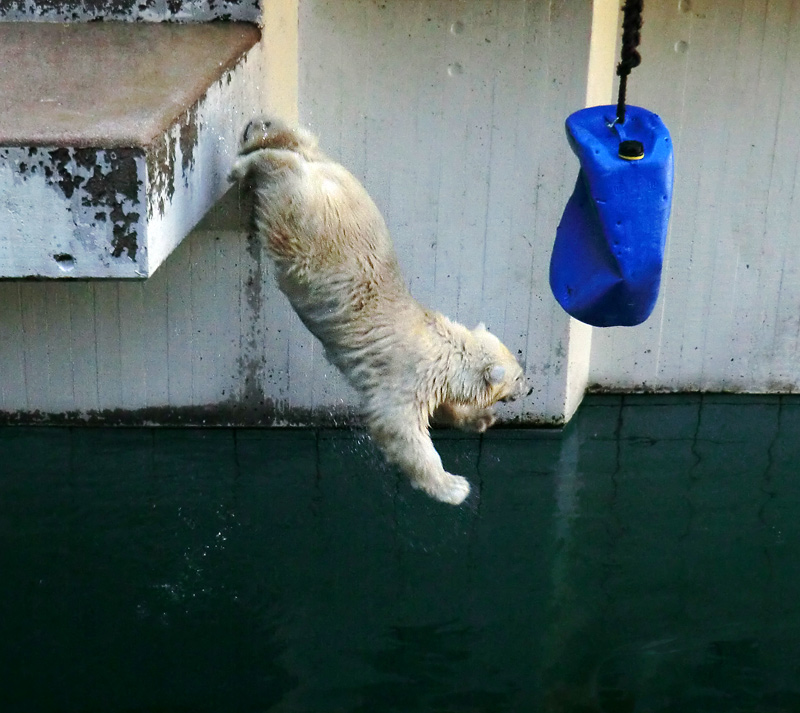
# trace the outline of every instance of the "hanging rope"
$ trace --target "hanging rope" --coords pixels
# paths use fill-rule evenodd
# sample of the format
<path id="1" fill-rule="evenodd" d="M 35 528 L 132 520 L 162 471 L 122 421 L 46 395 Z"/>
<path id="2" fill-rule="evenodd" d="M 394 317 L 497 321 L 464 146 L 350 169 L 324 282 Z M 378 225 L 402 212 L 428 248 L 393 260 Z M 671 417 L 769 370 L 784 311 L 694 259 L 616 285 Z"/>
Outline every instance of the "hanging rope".
<path id="1" fill-rule="evenodd" d="M 623 10 L 624 15 L 622 41 L 621 60 L 617 67 L 616 74 L 620 77 L 617 110 L 617 120 L 618 124 L 624 124 L 626 112 L 625 110 L 627 78 L 633 68 L 637 67 L 641 62 L 641 57 L 637 49 L 641 38 L 643 0 L 626 0 Z"/>

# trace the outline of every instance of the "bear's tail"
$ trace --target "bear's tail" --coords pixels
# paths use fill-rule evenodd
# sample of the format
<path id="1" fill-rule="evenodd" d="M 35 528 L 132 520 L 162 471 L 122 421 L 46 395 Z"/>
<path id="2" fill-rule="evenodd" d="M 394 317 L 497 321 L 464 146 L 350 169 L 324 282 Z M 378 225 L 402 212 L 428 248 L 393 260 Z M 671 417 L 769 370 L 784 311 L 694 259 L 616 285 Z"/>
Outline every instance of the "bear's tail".
<path id="1" fill-rule="evenodd" d="M 318 155 L 317 144 L 317 138 L 312 134 L 304 129 L 292 126 L 277 117 L 259 117 L 250 121 L 244 130 L 240 144 L 240 155 L 245 155 L 261 149 L 277 149 L 293 151 L 301 154 L 309 160 Z"/>

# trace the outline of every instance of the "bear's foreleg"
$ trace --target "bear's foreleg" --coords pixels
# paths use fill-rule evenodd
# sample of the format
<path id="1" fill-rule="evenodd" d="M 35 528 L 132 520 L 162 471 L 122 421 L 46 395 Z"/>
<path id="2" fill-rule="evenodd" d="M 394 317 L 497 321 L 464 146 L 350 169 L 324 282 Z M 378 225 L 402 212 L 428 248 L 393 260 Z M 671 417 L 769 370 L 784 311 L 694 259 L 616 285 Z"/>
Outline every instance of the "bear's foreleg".
<path id="1" fill-rule="evenodd" d="M 405 416 L 389 420 L 385 418 L 368 421 L 370 433 L 389 461 L 395 465 L 410 479 L 412 486 L 422 490 L 432 497 L 443 502 L 455 505 L 461 504 L 470 492 L 469 482 L 463 477 L 446 472 L 442 465 L 441 459 L 434 447 L 426 427 L 412 413 Z"/>

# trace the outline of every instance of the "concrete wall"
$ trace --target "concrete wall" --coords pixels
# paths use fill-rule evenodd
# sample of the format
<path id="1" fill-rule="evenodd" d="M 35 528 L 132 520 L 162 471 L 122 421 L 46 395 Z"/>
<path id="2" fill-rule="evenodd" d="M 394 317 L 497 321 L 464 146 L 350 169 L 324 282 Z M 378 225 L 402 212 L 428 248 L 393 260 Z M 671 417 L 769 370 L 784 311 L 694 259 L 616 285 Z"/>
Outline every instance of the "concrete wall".
<path id="1" fill-rule="evenodd" d="M 536 388 L 534 396 L 504 411 L 507 418 L 558 422 L 577 405 L 584 383 L 571 395 L 567 374 L 574 331 L 569 320 L 550 296 L 547 280 L 550 248 L 560 215 L 575 179 L 574 165 L 565 160 L 563 117 L 585 103 L 592 7 L 569 0 L 518 0 L 459 2 L 428 0 L 401 2 L 310 0 L 301 4 L 300 118 L 321 136 L 325 147 L 362 179 L 385 214 L 413 295 L 421 301 L 470 326 L 483 320 L 514 352 L 522 355 Z M 310 360 L 308 369 L 324 369 Z"/>
<path id="2" fill-rule="evenodd" d="M 321 134 L 323 145 L 361 178 L 387 216 L 412 292 L 421 300 L 468 324 L 483 320 L 524 358 L 537 390 L 530 399 L 503 412 L 506 419 L 550 423 L 565 419 L 578 403 L 589 364 L 587 333 L 563 314 L 549 293 L 547 269 L 555 229 L 579 168 L 564 139 L 563 119 L 586 101 L 591 8 L 573 0 L 372 1 L 301 0 L 299 11 L 299 118 Z M 637 328 L 592 330 L 590 384 L 607 389 L 791 391 L 796 388 L 800 262 L 793 249 L 795 173 L 800 146 L 794 126 L 799 101 L 800 17 L 792 0 L 770 2 L 653 0 L 646 9 L 642 64 L 630 78 L 630 99 L 662 114 L 673 133 L 676 149 L 676 186 L 662 297 L 651 320 Z M 231 193 L 147 283 L 0 283 L 0 412 L 6 420 L 29 420 L 38 413 L 116 421 L 281 422 L 338 421 L 353 403 L 353 396 L 274 286 L 266 261 L 240 228 L 238 198 Z M 281 21 L 293 24 L 293 4 L 285 1 Z M 275 101 L 291 113 L 292 91 Z M 281 77 L 280 58 L 274 57 L 269 72 Z"/>
<path id="3" fill-rule="evenodd" d="M 238 193 L 233 189 L 148 281 L 140 282 L 102 281 L 0 282 L 0 375 L 0 420 L 13 422 L 194 423 L 205 424 L 338 422 L 347 416 L 352 397 L 335 371 L 311 355 L 319 350 L 277 288 L 257 242 L 249 240 L 241 225 Z M 337 385 L 332 391 L 325 388 L 329 381 Z"/>
<path id="4" fill-rule="evenodd" d="M 144 282 L 93 281 L 75 282 L 0 282 L 0 366 L 0 409 L 7 417 L 28 420 L 32 413 L 127 419 L 120 411 L 151 409 L 154 420 L 164 419 L 163 407 L 195 407 L 216 404 L 226 405 L 247 402 L 244 394 L 254 392 L 249 377 L 256 372 L 254 347 L 263 325 L 259 320 L 262 277 L 258 258 L 249 252 L 244 235 L 236 224 L 238 213 L 237 196 L 231 195 L 178 248 L 153 277 Z"/>
<path id="5" fill-rule="evenodd" d="M 643 65 L 634 71 L 629 82 L 629 99 L 661 114 L 672 133 L 676 152 L 676 181 L 661 300 L 649 321 L 639 328 L 594 330 L 590 382 L 604 389 L 632 389 L 779 392 L 797 391 L 800 380 L 800 252 L 797 248 L 800 213 L 800 176 L 797 171 L 800 144 L 796 118 L 800 115 L 800 5 L 792 0 L 724 0 L 718 3 L 705 0 L 647 2 L 642 43 Z"/>
<path id="6" fill-rule="evenodd" d="M 471 325 L 483 320 L 527 361 L 529 374 L 539 386 L 534 397 L 504 415 L 507 419 L 558 423 L 578 405 L 584 384 L 566 379 L 574 327 L 545 290 L 550 239 L 575 176 L 564 161 L 563 116 L 584 104 L 592 13 L 589 5 L 569 2 L 451 2 L 378 3 L 366 0 L 349 3 L 306 0 L 300 5 L 300 118 L 321 134 L 324 146 L 363 180 L 387 216 L 413 293 L 425 302 Z M 145 284 L 99 283 L 0 283 L 0 302 L 7 306 L 0 317 L 0 411 L 12 420 L 29 420 L 32 414 L 107 421 L 296 422 L 340 419 L 354 402 L 353 395 L 277 291 L 256 243 L 249 243 L 240 227 L 237 196 L 231 194 Z M 270 72 L 281 75 L 276 59 Z"/>

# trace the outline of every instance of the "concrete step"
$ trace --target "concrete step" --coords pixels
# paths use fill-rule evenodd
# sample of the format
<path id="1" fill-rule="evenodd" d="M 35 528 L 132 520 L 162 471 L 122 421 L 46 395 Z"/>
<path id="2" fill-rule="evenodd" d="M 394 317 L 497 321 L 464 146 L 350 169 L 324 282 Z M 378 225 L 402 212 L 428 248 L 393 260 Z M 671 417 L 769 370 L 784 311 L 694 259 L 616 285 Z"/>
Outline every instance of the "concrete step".
<path id="1" fill-rule="evenodd" d="M 226 176 L 234 159 L 239 131 L 252 115 L 263 110 L 262 81 L 266 71 L 260 32 L 253 24 L 220 22 L 188 25 L 104 22 L 72 24 L 0 22 L 0 149 L 0 278 L 148 278 L 228 187 Z"/>
<path id="2" fill-rule="evenodd" d="M 260 22 L 262 12 L 259 0 L 61 0 L 1 0 L 0 5 L 0 21 L 69 22 L 81 22 L 118 20 L 136 22 L 192 22 L 231 21 Z"/>

